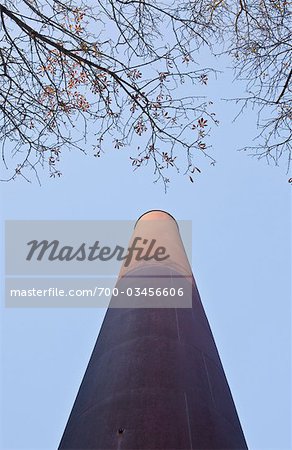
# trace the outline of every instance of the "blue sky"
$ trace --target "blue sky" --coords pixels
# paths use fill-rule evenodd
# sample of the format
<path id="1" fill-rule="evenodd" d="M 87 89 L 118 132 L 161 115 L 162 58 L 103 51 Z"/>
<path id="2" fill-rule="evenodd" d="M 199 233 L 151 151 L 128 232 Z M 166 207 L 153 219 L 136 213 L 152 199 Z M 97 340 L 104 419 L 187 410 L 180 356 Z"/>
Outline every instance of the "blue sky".
<path id="1" fill-rule="evenodd" d="M 98 160 L 74 151 L 63 156 L 62 166 L 63 178 L 56 180 L 44 178 L 42 186 L 27 183 L 21 180 L 1 185 L 1 252 L 4 253 L 3 221 L 7 219 L 82 219 L 136 219 L 145 211 L 156 208 L 167 210 L 178 220 L 192 220 L 193 243 L 192 254 L 192 268 L 233 395 L 244 432 L 250 449 L 273 449 L 282 450 L 291 448 L 290 432 L 291 424 L 291 322 L 290 289 L 291 253 L 290 240 L 290 189 L 284 169 L 269 166 L 235 150 L 251 142 L 255 129 L 255 116 L 252 112 L 231 123 L 238 109 L 235 105 L 220 101 L 220 97 L 232 97 L 243 87 L 240 83 L 231 85 L 231 76 L 212 81 L 207 93 L 214 102 L 220 125 L 212 133 L 213 153 L 218 163 L 214 168 L 204 163 L 202 174 L 197 175 L 193 184 L 185 177 L 173 174 L 168 194 L 164 193 L 163 186 L 152 182 L 154 178 L 150 167 L 133 172 L 129 162 L 130 150 L 110 150 Z M 1 449 L 55 450 L 59 442 L 102 322 L 105 310 L 92 309 L 5 309 L 2 301 L 1 318 L 1 412 L 2 436 Z"/>

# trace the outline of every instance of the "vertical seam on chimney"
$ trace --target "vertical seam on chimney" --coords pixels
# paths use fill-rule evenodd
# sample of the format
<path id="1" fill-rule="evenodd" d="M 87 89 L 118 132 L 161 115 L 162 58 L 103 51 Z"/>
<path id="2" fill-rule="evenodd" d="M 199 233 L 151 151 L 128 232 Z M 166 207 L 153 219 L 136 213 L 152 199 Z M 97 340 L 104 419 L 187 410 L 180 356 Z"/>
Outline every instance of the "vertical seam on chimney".
<path id="1" fill-rule="evenodd" d="M 177 308 L 175 308 L 176 323 L 177 331 L 178 340 L 180 341 L 180 338 L 179 325 L 177 312 Z"/>
<path id="2" fill-rule="evenodd" d="M 204 354 L 202 351 L 202 356 L 204 364 L 205 370 L 206 370 L 207 378 L 209 389 L 211 395 L 212 401 L 215 407 L 216 407 L 215 401 L 213 393 L 213 391 L 210 379 L 208 370 Z"/>
<path id="3" fill-rule="evenodd" d="M 188 404 L 187 399 L 186 392 L 184 392 L 185 402 L 186 413 L 187 417 L 188 431 L 189 435 L 190 445 L 191 450 L 193 450 L 192 440 L 191 431 L 190 423 L 189 412 Z"/>

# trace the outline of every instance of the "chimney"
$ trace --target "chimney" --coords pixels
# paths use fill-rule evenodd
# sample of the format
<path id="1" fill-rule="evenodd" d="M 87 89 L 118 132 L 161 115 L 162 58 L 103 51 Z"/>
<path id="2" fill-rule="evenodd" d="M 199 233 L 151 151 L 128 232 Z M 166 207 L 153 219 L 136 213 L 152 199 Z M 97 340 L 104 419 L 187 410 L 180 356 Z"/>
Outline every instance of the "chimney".
<path id="1" fill-rule="evenodd" d="M 122 294 L 112 298 L 62 438 L 59 449 L 134 450 L 248 449 L 245 440 L 236 410 L 215 343 L 200 298 L 175 219 L 167 212 L 155 210 L 143 214 L 137 221 L 129 247 L 155 241 L 155 248 L 164 247 L 169 258 L 162 260 L 132 258 L 129 264 L 122 266 L 116 286 Z M 134 288 L 145 289 L 144 295 L 126 297 L 125 292 Z M 175 295 L 158 295 L 165 289 Z M 178 288 L 184 292 L 183 296 L 178 295 Z"/>

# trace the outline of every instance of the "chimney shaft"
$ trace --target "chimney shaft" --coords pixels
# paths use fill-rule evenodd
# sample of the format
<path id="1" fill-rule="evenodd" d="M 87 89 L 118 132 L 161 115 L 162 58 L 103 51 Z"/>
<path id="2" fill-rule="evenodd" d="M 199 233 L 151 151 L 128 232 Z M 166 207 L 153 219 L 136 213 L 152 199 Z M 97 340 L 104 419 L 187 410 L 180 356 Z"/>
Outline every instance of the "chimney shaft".
<path id="1" fill-rule="evenodd" d="M 177 286 L 175 276 L 183 277 L 192 285 L 191 308 L 156 308 L 109 308 L 106 315 L 61 441 L 59 449 L 134 450 L 248 449 L 245 440 L 216 346 L 209 326 L 180 236 L 176 220 L 164 211 L 150 211 L 138 219 L 131 242 L 138 236 L 148 239 L 156 239 L 159 245 L 165 246 L 171 257 L 162 264 L 132 261 L 130 266 L 121 268 L 117 286 L 133 286 L 136 277 L 145 277 L 145 287 L 165 288 L 165 277 L 170 276 L 172 286 Z"/>

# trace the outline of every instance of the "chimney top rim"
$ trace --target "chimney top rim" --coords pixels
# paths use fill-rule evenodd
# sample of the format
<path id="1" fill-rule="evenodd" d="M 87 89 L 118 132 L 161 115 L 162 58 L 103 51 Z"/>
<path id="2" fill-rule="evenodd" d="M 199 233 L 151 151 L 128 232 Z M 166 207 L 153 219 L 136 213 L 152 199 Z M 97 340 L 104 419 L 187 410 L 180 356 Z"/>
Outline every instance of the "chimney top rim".
<path id="1" fill-rule="evenodd" d="M 142 214 L 137 220 L 134 227 L 135 228 L 137 224 L 142 218 L 142 221 L 144 216 L 155 213 L 162 213 L 169 218 L 173 220 L 176 224 L 179 229 L 176 219 L 170 214 L 170 213 L 164 210 L 156 209 L 151 209 L 153 210 L 149 210 Z"/>

